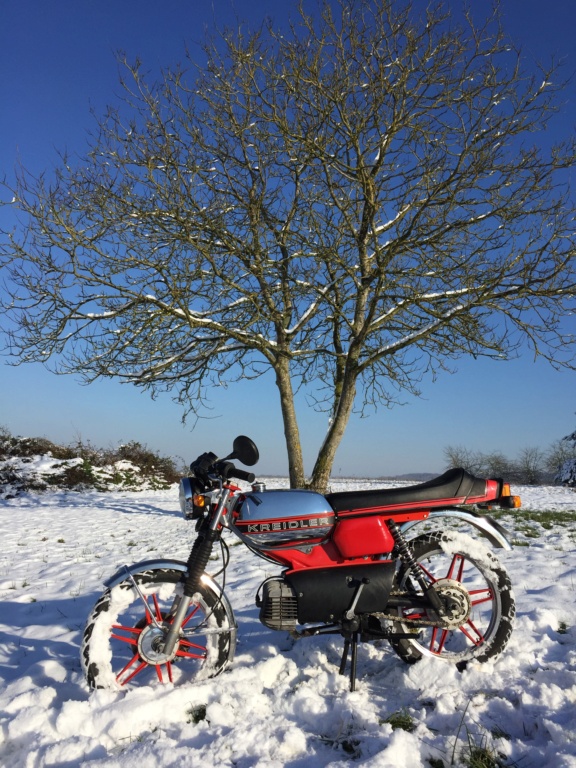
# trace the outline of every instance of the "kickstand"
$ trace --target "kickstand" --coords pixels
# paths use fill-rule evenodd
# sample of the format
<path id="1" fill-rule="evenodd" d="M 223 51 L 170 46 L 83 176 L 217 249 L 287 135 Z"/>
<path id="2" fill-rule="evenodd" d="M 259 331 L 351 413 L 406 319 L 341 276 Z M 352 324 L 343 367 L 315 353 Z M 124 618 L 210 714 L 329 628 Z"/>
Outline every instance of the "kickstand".
<path id="1" fill-rule="evenodd" d="M 346 666 L 347 659 L 350 647 L 352 648 L 351 657 L 350 680 L 350 691 L 354 693 L 356 686 L 356 677 L 357 657 L 358 637 L 359 633 L 354 630 L 345 640 L 341 662 L 339 670 L 339 675 L 344 675 Z"/>

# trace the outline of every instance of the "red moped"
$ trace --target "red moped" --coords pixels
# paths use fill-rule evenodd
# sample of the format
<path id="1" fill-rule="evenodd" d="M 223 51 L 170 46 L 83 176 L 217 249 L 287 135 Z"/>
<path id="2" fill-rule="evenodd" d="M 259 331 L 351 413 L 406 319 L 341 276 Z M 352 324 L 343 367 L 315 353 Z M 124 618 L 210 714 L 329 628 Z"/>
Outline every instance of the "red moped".
<path id="1" fill-rule="evenodd" d="M 431 481 L 406 487 L 321 494 L 306 490 L 269 490 L 251 473 L 234 466 L 234 460 L 252 467 L 259 457 L 255 443 L 242 435 L 234 441 L 232 453 L 223 458 L 207 452 L 192 463 L 190 476 L 180 482 L 180 504 L 185 517 L 196 522 L 196 537 L 187 562 L 172 559 L 150 560 L 123 567 L 105 583 L 107 588 L 94 607 L 84 632 L 81 657 L 88 684 L 94 688 L 206 679 L 222 672 L 232 661 L 236 647 L 237 626 L 232 607 L 221 586 L 206 571 L 214 547 L 221 546 L 225 572 L 230 556 L 223 534 L 229 531 L 253 552 L 279 568 L 279 573 L 264 580 L 255 595 L 261 623 L 271 629 L 290 633 L 295 639 L 326 634 L 342 634 L 345 643 L 339 672 L 344 675 L 350 655 L 350 688 L 355 690 L 358 641 L 387 640 L 398 655 L 409 664 L 429 655 L 463 666 L 471 660 L 483 662 L 502 653 L 510 637 L 515 610 L 510 580 L 502 565 L 481 540 L 461 531 L 463 524 L 497 548 L 511 549 L 505 530 L 486 513 L 491 506 L 520 507 L 520 500 L 501 479 L 481 479 L 461 469 L 452 469 Z M 249 491 L 239 489 L 234 479 L 252 484 Z"/>

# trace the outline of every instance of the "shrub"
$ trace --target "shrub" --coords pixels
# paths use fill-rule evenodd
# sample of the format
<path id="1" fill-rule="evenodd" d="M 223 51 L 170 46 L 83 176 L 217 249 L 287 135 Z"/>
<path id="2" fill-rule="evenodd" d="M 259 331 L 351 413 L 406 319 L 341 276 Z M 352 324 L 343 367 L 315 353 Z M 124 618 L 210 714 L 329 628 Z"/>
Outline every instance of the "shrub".
<path id="1" fill-rule="evenodd" d="M 143 474 L 147 476 L 155 475 L 163 477 L 166 482 L 170 483 L 177 482 L 182 474 L 177 471 L 176 465 L 173 459 L 166 457 L 161 457 L 137 441 L 132 441 L 118 448 L 118 455 L 121 459 L 129 461 L 138 466 Z"/>
<path id="2" fill-rule="evenodd" d="M 80 490 L 86 488 L 102 491 L 109 489 L 137 490 L 143 487 L 155 489 L 165 489 L 179 480 L 181 474 L 172 458 L 162 457 L 139 442 L 132 441 L 115 449 L 101 450 L 80 439 L 70 446 L 60 446 L 45 438 L 35 437 L 27 438 L 15 437 L 4 427 L 0 427 L 0 497 L 10 498 L 27 491 L 39 491 L 57 487 Z M 32 460 L 34 456 L 52 456 L 55 460 L 49 470 L 34 470 Z"/>

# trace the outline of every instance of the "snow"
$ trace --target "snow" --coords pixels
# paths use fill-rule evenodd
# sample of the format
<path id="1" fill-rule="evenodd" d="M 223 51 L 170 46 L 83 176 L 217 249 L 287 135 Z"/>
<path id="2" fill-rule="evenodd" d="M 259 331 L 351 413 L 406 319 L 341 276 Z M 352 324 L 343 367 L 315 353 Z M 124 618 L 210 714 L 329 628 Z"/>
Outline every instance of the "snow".
<path id="1" fill-rule="evenodd" d="M 510 552 L 495 552 L 510 574 L 516 597 L 517 621 L 507 650 L 496 662 L 470 665 L 463 673 L 431 657 L 407 666 L 382 642 L 359 646 L 357 691 L 348 691 L 348 678 L 337 673 L 343 639 L 336 635 L 293 641 L 284 633 L 268 630 L 259 623 L 254 597 L 258 585 L 276 569 L 241 546 L 231 546 L 226 590 L 239 624 L 237 652 L 230 669 L 217 678 L 192 684 L 154 686 L 124 691 L 88 691 L 80 671 L 79 649 L 84 624 L 107 579 L 120 565 L 158 557 L 186 560 L 195 527 L 180 517 L 177 488 L 166 491 L 31 494 L 0 501 L 3 537 L 0 576 L 0 764 L 18 768 L 38 766 L 152 767 L 163 766 L 217 766 L 313 768 L 353 764 L 383 768 L 429 768 L 431 759 L 460 766 L 469 738 L 502 754 L 508 764 L 576 768 L 576 572 L 574 524 L 554 522 L 548 528 L 515 510 L 502 521 L 516 544 Z M 576 511 L 576 493 L 561 487 L 527 488 L 514 488 L 522 497 L 524 510 Z M 414 731 L 394 730 L 385 719 L 403 710 L 413 718 Z M 334 480 L 332 490 L 382 486 L 383 482 Z M 268 488 L 287 484 L 269 478 Z"/>
<path id="2" fill-rule="evenodd" d="M 576 486 L 576 459 L 569 459 L 563 462 L 558 471 L 556 478 L 558 483 L 570 485 L 572 487 Z"/>

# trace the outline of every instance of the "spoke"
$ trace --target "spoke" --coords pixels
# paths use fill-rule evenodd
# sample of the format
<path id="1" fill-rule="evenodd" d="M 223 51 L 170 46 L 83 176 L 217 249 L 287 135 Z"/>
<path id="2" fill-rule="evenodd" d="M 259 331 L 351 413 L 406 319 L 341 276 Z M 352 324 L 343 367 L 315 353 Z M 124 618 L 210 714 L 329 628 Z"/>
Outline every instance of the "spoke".
<path id="1" fill-rule="evenodd" d="M 132 674 L 123 681 L 120 679 L 132 666 L 136 662 L 140 659 L 139 655 L 137 652 L 116 676 L 116 680 L 122 685 L 124 685 L 128 682 L 146 666 L 146 662 L 142 662 L 136 669 Z"/>
<path id="2" fill-rule="evenodd" d="M 184 646 L 188 648 L 195 648 L 204 651 L 206 651 L 206 646 L 196 644 L 191 642 L 187 640 L 181 639 L 180 642 L 180 646 Z"/>
<path id="3" fill-rule="evenodd" d="M 463 580 L 463 575 L 465 564 L 466 562 L 464 557 L 462 557 L 461 563 L 457 579 L 460 582 L 464 581 Z"/>
<path id="4" fill-rule="evenodd" d="M 459 628 L 462 633 L 476 646 L 480 646 L 485 640 L 484 636 L 477 628 L 470 619 L 467 622 L 467 624 L 472 631 L 476 636 L 476 638 L 472 636 L 471 632 L 467 631 L 464 625 Z"/>
<path id="5" fill-rule="evenodd" d="M 121 681 L 121 685 L 124 685 L 131 681 L 132 679 L 144 669 L 149 665 L 147 663 L 143 661 L 136 669 L 133 673 L 126 678 L 122 683 Z"/>
<path id="6" fill-rule="evenodd" d="M 172 664 L 171 662 L 167 662 L 166 665 L 169 681 L 171 683 L 173 682 L 172 669 Z"/>
<path id="7" fill-rule="evenodd" d="M 136 637 L 118 635 L 111 632 L 111 638 L 116 639 L 127 644 L 136 646 L 138 641 L 137 641 Z M 143 631 L 139 628 L 131 627 L 126 627 L 119 625 L 113 625 L 112 629 L 127 632 L 137 636 Z"/>
<path id="8" fill-rule="evenodd" d="M 120 641 L 136 647 L 138 644 L 138 642 L 135 638 L 118 635 L 112 633 L 111 636 L 112 639 L 116 639 Z"/>
<path id="9" fill-rule="evenodd" d="M 207 657 L 207 653 L 205 652 L 201 654 L 189 653 L 180 649 L 179 649 L 176 654 L 177 657 L 185 658 L 204 659 Z"/>
<path id="10" fill-rule="evenodd" d="M 181 626 L 182 629 L 191 619 L 192 619 L 199 609 L 199 605 L 195 606 L 191 612 L 183 622 Z"/>
<path id="11" fill-rule="evenodd" d="M 493 601 L 494 597 L 493 592 L 491 588 L 487 587 L 487 588 L 475 590 L 469 590 L 469 596 L 478 596 L 477 599 L 471 600 L 471 605 L 475 606 L 479 604 Z"/>
<path id="12" fill-rule="evenodd" d="M 405 612 L 404 617 L 411 620 L 415 620 L 422 619 L 426 618 L 427 614 L 426 612 L 420 613 L 411 613 Z"/>
<path id="13" fill-rule="evenodd" d="M 156 620 L 160 622 L 162 621 L 162 614 L 156 593 L 155 592 L 152 596 L 153 601 L 156 615 Z"/>
<path id="14" fill-rule="evenodd" d="M 461 582 L 462 580 L 464 565 L 464 558 L 459 554 L 455 554 L 450 565 L 446 578 L 455 580 Z M 454 575 L 455 571 L 457 571 L 457 575 Z"/>
<path id="15" fill-rule="evenodd" d="M 131 667 L 133 663 L 139 659 L 139 655 L 137 652 L 130 660 L 126 665 L 118 674 L 116 677 L 117 680 Z"/>
<path id="16" fill-rule="evenodd" d="M 157 676 L 160 683 L 163 684 L 164 681 L 163 678 L 161 667 L 161 665 L 156 665 L 155 667 Z"/>
<path id="17" fill-rule="evenodd" d="M 422 562 L 417 563 L 421 569 L 428 578 L 432 584 L 433 583 L 437 581 L 437 580 L 428 569 L 424 566 Z"/>
<path id="18" fill-rule="evenodd" d="M 439 655 L 443 651 L 446 640 L 449 634 L 449 631 L 445 629 L 441 630 L 438 628 L 433 628 L 432 635 L 430 645 L 430 651 Z M 436 641 L 438 643 L 436 651 L 434 648 Z M 438 638 L 438 633 L 441 632 L 439 641 Z"/>

